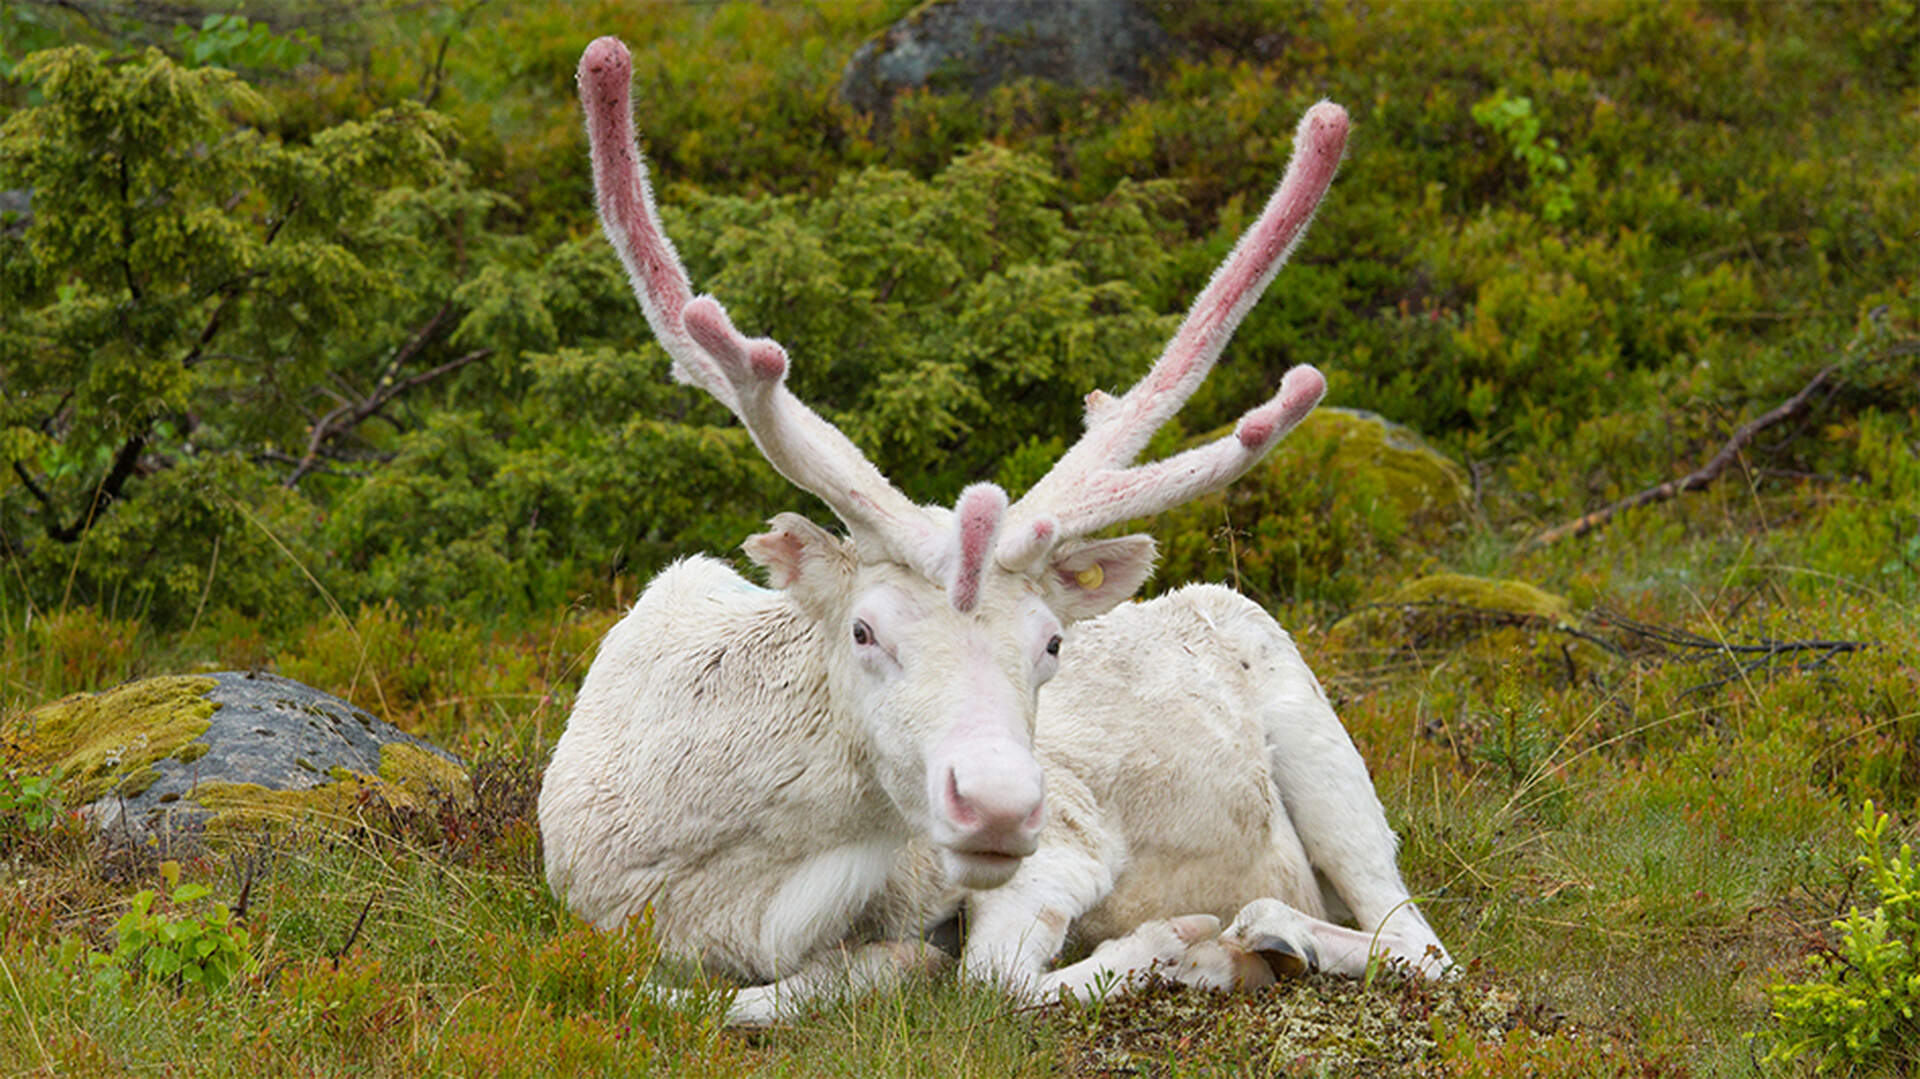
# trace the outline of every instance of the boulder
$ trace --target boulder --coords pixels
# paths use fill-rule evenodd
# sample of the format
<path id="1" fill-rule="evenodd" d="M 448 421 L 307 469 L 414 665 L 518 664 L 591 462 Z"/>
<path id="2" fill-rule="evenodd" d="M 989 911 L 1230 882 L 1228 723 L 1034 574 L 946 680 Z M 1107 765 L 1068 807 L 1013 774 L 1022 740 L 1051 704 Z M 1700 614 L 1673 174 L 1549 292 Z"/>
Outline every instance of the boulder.
<path id="1" fill-rule="evenodd" d="M 31 189 L 0 189 L 0 233 L 9 234 L 23 234 L 30 225 L 32 220 Z"/>
<path id="2" fill-rule="evenodd" d="M 862 45 L 850 60 L 840 84 L 841 99 L 858 110 L 884 113 L 895 94 L 927 85 L 942 91 L 981 94 L 997 85 L 1023 77 L 1041 78 L 1074 87 L 1103 88 L 1119 85 L 1136 91 L 1145 87 L 1147 61 L 1168 51 L 1169 39 L 1156 21 L 1134 0 L 929 0 Z"/>
<path id="3" fill-rule="evenodd" d="M 101 830 L 139 841 L 289 824 L 349 821 L 365 796 L 372 794 L 393 805 L 419 805 L 439 791 L 465 801 L 472 795 L 464 762 L 335 697 L 290 679 L 260 672 L 220 672 L 206 675 L 156 677 L 91 694 L 74 694 L 7 722 L 7 739 L 23 748 L 29 767 L 60 770 L 63 796 Z"/>
<path id="4" fill-rule="evenodd" d="M 1311 413 L 1288 439 L 1298 446 L 1333 443 L 1335 456 L 1350 474 L 1364 474 L 1376 482 L 1405 518 L 1456 517 L 1467 509 L 1471 493 L 1465 468 L 1427 443 L 1417 431 L 1367 410 L 1323 406 Z"/>

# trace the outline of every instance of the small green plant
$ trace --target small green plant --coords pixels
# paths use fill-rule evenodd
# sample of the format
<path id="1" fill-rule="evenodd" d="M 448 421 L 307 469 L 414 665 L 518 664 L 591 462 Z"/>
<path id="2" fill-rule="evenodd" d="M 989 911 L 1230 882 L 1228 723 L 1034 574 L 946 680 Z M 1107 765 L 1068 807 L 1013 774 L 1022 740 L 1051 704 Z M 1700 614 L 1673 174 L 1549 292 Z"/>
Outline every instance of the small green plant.
<path id="1" fill-rule="evenodd" d="M 1475 122 L 1504 138 L 1511 147 L 1514 158 L 1525 164 L 1531 185 L 1542 195 L 1541 217 L 1549 223 L 1557 222 L 1575 208 L 1571 187 L 1563 178 L 1571 169 L 1567 158 L 1559 152 L 1559 141 L 1551 136 L 1541 137 L 1541 119 L 1534 113 L 1531 99 L 1524 96 L 1512 97 L 1503 89 L 1472 107 L 1471 114 Z"/>
<path id="2" fill-rule="evenodd" d="M 169 889 L 168 905 L 174 913 L 154 911 L 157 894 L 151 889 L 138 892 L 116 926 L 117 944 L 111 953 L 93 953 L 88 959 L 99 985 L 121 986 L 130 973 L 180 986 L 196 986 L 213 992 L 225 988 L 237 974 L 253 967 L 249 932 L 237 923 L 225 903 L 212 902 L 204 913 L 185 913 L 185 909 L 212 894 L 207 886 L 197 883 L 179 884 L 180 868 L 176 861 L 163 862 L 160 869 Z"/>
<path id="3" fill-rule="evenodd" d="M 1869 912 L 1856 908 L 1834 925 L 1843 934 L 1836 954 L 1811 958 L 1812 978 L 1804 982 L 1778 982 L 1767 988 L 1782 1035 L 1766 1057 L 1768 1062 L 1792 1061 L 1810 1052 L 1818 1054 L 1818 1071 L 1846 1070 L 1855 1073 L 1911 1075 L 1920 1063 L 1920 907 L 1920 878 L 1910 845 L 1902 843 L 1896 856 L 1887 857 L 1884 840 L 1889 818 L 1867 802 L 1855 833 L 1868 849 L 1859 857 L 1879 902 Z"/>
<path id="4" fill-rule="evenodd" d="M 1527 783 L 1544 767 L 1554 750 L 1553 741 L 1544 726 L 1546 709 L 1535 700 L 1516 704 L 1504 703 L 1482 714 L 1483 737 L 1470 748 L 1473 759 L 1489 765 L 1511 786 L 1517 788 Z"/>
<path id="5" fill-rule="evenodd" d="M 63 774 L 58 768 L 47 774 L 18 774 L 10 768 L 0 773 L 0 823 L 0 834 L 9 840 L 17 835 L 42 832 L 51 827 L 62 807 L 56 791 Z"/>

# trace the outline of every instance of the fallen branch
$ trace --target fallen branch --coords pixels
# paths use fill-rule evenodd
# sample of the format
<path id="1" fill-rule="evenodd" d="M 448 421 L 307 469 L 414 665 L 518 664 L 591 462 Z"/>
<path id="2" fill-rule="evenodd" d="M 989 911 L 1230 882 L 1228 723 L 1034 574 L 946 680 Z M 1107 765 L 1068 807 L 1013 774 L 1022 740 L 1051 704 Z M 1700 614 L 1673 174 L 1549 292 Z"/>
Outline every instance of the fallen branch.
<path id="1" fill-rule="evenodd" d="M 1523 551 L 1544 546 L 1569 537 L 1581 536 L 1603 525 L 1622 512 L 1671 499 L 1684 492 L 1702 489 L 1715 481 L 1735 463 L 1746 446 L 1760 431 L 1796 416 L 1806 409 L 1816 392 L 1828 383 L 1836 367 L 1828 366 L 1819 371 L 1803 388 L 1785 402 L 1739 427 L 1708 463 L 1684 477 L 1659 484 L 1536 535 L 1522 545 Z"/>
<path id="2" fill-rule="evenodd" d="M 1876 647 L 1875 641 L 1825 639 L 1779 640 L 1764 637 L 1741 643 L 1707 637 L 1687 630 L 1644 623 L 1607 611 L 1593 611 L 1586 616 L 1591 625 L 1610 628 L 1624 635 L 1654 643 L 1661 651 L 1683 662 L 1718 662 L 1721 676 L 1682 690 L 1675 699 L 1711 692 L 1731 683 L 1746 681 L 1759 672 L 1770 672 L 1777 663 L 1799 672 L 1824 670 L 1834 658 Z"/>
<path id="3" fill-rule="evenodd" d="M 1593 611 L 1588 616 L 1591 621 L 1676 649 L 1705 653 L 1772 656 L 1800 652 L 1817 652 L 1836 654 L 1858 651 L 1872 647 L 1874 642 L 1826 639 L 1785 641 L 1761 638 L 1749 643 L 1734 643 L 1704 636 L 1690 631 L 1640 622 L 1608 611 Z"/>

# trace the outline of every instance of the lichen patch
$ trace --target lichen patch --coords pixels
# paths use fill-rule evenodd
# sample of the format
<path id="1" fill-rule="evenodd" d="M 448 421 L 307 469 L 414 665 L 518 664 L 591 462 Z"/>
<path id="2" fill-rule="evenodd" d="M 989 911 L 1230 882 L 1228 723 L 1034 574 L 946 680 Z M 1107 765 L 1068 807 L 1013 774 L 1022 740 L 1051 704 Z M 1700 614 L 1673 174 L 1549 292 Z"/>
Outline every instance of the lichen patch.
<path id="1" fill-rule="evenodd" d="M 1419 647 L 1459 641 L 1500 627 L 1557 628 L 1574 624 L 1580 617 L 1569 600 L 1523 580 L 1480 577 L 1456 573 L 1435 573 L 1410 582 L 1334 624 L 1330 637 L 1337 643 L 1387 640 Z"/>
<path id="2" fill-rule="evenodd" d="M 1159 981 L 1136 992 L 1093 1004 L 1062 1004 L 1050 1009 L 1046 1022 L 1059 1033 L 1064 1071 L 1069 1076 L 1173 1076 L 1196 1071 L 1241 1074 L 1388 1076 L 1451 1074 L 1453 1063 L 1521 1039 L 1577 1039 L 1611 1059 L 1638 1060 L 1635 1046 L 1607 1034 L 1575 1027 L 1550 1008 L 1523 998 L 1479 970 L 1439 983 L 1388 974 L 1368 983 L 1320 974 L 1291 979 L 1255 993 L 1230 993 L 1195 989 Z"/>

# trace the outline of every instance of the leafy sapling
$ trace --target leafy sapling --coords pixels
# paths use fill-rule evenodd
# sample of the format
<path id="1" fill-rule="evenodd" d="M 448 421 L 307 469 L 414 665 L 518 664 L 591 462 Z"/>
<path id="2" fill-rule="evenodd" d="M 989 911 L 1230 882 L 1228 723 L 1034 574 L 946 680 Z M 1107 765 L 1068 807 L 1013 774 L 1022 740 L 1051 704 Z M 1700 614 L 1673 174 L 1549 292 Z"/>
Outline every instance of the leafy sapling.
<path id="1" fill-rule="evenodd" d="M 98 984 L 115 988 L 135 978 L 210 991 L 221 990 L 255 965 L 250 934 L 223 902 L 202 903 L 211 895 L 211 888 L 196 882 L 181 884 L 179 862 L 165 861 L 160 868 L 168 890 L 166 902 L 157 910 L 158 894 L 149 888 L 136 893 L 116 926 L 116 942 L 112 951 L 87 956 Z M 196 913 L 189 908 L 204 907 Z"/>

